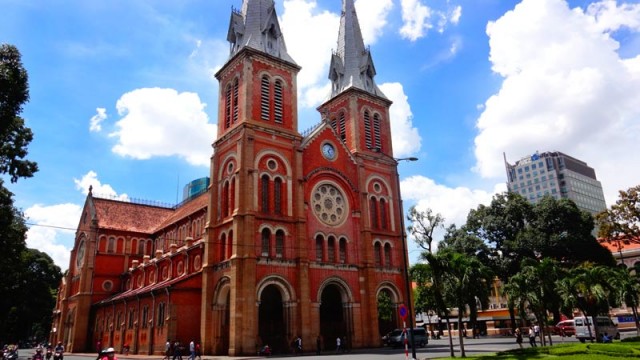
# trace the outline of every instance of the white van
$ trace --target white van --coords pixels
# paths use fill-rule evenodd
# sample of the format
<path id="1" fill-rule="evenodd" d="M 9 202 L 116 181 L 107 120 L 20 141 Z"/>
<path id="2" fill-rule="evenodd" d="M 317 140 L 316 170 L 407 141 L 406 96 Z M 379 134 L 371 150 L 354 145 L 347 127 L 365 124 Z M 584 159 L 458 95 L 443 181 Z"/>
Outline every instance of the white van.
<path id="1" fill-rule="evenodd" d="M 618 327 L 608 316 L 597 316 L 596 320 L 595 328 L 594 326 L 592 317 L 575 317 L 574 319 L 576 338 L 584 343 L 587 340 L 595 339 L 596 331 L 597 326 L 597 333 L 601 336 L 605 334 L 616 339 L 620 338 Z M 591 328 L 591 336 L 589 330 L 589 325 Z"/>

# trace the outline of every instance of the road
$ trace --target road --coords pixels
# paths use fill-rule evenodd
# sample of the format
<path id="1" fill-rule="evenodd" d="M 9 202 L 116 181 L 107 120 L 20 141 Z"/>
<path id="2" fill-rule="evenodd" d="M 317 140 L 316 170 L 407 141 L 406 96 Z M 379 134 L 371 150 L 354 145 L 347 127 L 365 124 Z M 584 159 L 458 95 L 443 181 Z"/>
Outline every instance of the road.
<path id="1" fill-rule="evenodd" d="M 375 348 L 373 349 L 357 349 L 350 353 L 325 352 L 319 356 L 314 353 L 306 353 L 302 356 L 295 356 L 289 355 L 279 356 L 273 355 L 270 359 L 287 358 L 303 358 L 307 360 L 366 360 L 405 360 L 405 349 Z M 465 338 L 465 347 L 466 355 L 476 355 L 492 353 L 516 348 L 515 339 L 510 337 L 484 337 L 479 339 Z M 421 360 L 442 358 L 450 356 L 449 343 L 447 337 L 439 340 L 429 340 L 429 344 L 424 348 L 416 349 L 417 358 Z M 201 360 L 235 360 L 258 359 L 262 358 L 257 356 L 235 357 L 204 355 Z M 132 355 L 126 356 L 118 354 L 118 360 L 161 360 L 162 356 L 154 356 Z M 65 354 L 65 360 L 95 360 L 95 354 Z M 554 345 L 564 342 L 578 342 L 575 338 L 562 338 L 558 336 L 553 336 Z M 30 359 L 34 350 L 24 349 L 20 351 L 20 360 Z M 454 349 L 456 357 L 460 357 L 458 338 L 454 338 Z M 408 352 L 409 360 L 412 354 L 411 348 Z M 183 356 L 183 360 L 188 360 L 188 356 Z M 528 347 L 528 341 L 522 345 Z"/>

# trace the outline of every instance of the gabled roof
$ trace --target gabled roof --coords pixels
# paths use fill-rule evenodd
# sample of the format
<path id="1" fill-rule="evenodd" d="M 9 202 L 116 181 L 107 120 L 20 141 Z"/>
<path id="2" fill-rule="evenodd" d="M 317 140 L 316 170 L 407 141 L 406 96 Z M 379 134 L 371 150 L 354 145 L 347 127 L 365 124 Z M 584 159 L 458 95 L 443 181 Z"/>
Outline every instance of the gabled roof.
<path id="1" fill-rule="evenodd" d="M 92 200 L 95 212 L 95 216 L 99 227 L 105 229 L 128 231 L 152 234 L 157 229 L 158 225 L 174 213 L 174 209 L 139 204 L 130 202 L 120 201 L 93 197 Z"/>
<path id="2" fill-rule="evenodd" d="M 197 196 L 190 200 L 186 203 L 178 208 L 169 216 L 165 218 L 162 222 L 158 222 L 155 231 L 161 230 L 167 226 L 180 220 L 187 216 L 187 215 L 192 214 L 208 206 L 209 192 L 205 190 L 205 192 Z"/>

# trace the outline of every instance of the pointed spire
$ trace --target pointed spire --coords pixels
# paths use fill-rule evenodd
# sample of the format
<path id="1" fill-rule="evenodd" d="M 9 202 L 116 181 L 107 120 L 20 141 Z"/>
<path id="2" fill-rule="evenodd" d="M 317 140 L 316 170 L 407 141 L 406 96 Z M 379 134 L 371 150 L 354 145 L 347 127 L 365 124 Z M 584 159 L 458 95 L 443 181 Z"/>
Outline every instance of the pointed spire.
<path id="1" fill-rule="evenodd" d="M 373 79 L 376 73 L 369 49 L 365 47 L 353 0 L 343 0 L 342 5 L 342 10 L 339 33 L 337 44 L 337 50 L 332 56 L 330 68 L 329 78 L 332 82 L 332 88 L 331 97 L 334 97 L 349 88 L 355 87 L 381 97 L 386 98 L 379 88 L 378 88 Z"/>
<path id="2" fill-rule="evenodd" d="M 294 64 L 296 63 L 287 52 L 286 47 L 279 23 L 275 8 L 274 0 L 243 0 L 242 7 L 240 11 L 233 8 L 228 32 L 227 39 L 231 44 L 230 57 L 232 57 L 246 47 L 260 51 Z"/>

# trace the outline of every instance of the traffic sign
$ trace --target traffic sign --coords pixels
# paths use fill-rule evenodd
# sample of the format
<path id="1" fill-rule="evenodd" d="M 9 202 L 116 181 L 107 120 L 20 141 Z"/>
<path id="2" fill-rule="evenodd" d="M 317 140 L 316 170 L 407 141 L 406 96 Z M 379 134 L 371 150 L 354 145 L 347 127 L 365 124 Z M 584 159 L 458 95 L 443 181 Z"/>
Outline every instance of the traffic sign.
<path id="1" fill-rule="evenodd" d="M 407 307 L 403 304 L 402 303 L 399 307 L 399 314 L 402 319 L 406 319 L 408 312 Z"/>

